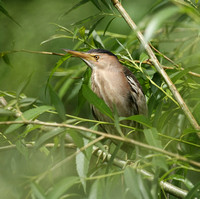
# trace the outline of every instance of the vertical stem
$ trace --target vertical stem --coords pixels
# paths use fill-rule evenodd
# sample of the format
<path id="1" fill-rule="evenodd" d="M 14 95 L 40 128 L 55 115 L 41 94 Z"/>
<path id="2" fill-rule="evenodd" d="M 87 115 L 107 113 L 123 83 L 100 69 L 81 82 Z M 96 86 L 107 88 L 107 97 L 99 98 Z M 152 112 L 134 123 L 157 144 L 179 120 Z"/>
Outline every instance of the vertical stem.
<path id="1" fill-rule="evenodd" d="M 171 80 L 165 71 L 160 64 L 154 53 L 142 34 L 139 30 L 137 26 L 130 17 L 126 11 L 118 0 L 111 0 L 113 4 L 119 12 L 123 17 L 132 30 L 134 30 L 139 40 L 142 44 L 146 51 L 149 55 L 153 64 L 157 70 L 163 77 L 172 93 L 179 104 L 183 111 L 187 117 L 190 123 L 196 130 L 200 130 L 200 127 L 196 120 L 190 111 L 186 104 L 182 98 L 180 94 Z"/>

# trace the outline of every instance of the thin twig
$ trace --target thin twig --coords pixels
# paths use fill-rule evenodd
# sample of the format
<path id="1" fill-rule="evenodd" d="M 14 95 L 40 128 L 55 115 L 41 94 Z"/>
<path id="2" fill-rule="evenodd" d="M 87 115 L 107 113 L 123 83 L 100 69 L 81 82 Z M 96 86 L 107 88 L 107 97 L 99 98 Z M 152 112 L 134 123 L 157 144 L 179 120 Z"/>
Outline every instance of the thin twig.
<path id="1" fill-rule="evenodd" d="M 58 123 L 52 122 L 54 123 L 49 122 L 45 122 L 37 120 L 38 121 L 30 121 L 24 120 L 22 121 L 8 121 L 0 122 L 0 125 L 22 124 L 32 124 L 48 126 L 55 127 L 61 127 L 79 130 L 83 131 L 90 132 L 97 135 L 104 136 L 104 137 L 128 143 L 150 150 L 158 152 L 166 155 L 172 157 L 176 158 L 178 160 L 186 162 L 197 167 L 200 167 L 200 162 L 195 162 L 197 161 L 190 160 L 184 157 L 179 155 L 180 154 L 175 154 L 171 152 L 169 152 L 160 148 L 159 148 L 142 143 L 132 139 L 115 135 L 105 133 L 98 131 L 93 130 L 82 126 L 76 126 L 68 124 L 62 123 Z"/>
<path id="2" fill-rule="evenodd" d="M 171 80 L 165 71 L 162 67 L 151 48 L 148 43 L 145 39 L 144 37 L 137 26 L 130 17 L 126 11 L 118 0 L 111 0 L 113 4 L 119 12 L 123 17 L 132 30 L 134 30 L 139 40 L 149 55 L 153 64 L 156 68 L 157 70 L 162 76 L 168 85 L 169 88 L 177 101 L 185 114 L 187 117 L 190 123 L 196 130 L 200 130 L 200 127 L 196 120 L 185 103 L 180 94 Z M 200 138 L 200 134 L 198 134 L 199 136 Z"/>

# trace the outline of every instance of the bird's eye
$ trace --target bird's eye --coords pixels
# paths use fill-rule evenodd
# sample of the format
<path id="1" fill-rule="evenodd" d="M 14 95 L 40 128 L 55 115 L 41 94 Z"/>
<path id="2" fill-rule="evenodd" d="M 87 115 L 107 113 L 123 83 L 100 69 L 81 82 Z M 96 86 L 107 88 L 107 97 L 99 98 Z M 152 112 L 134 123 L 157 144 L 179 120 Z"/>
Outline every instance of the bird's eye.
<path id="1" fill-rule="evenodd" d="M 94 57 L 96 60 L 96 62 L 99 58 L 98 54 L 97 56 L 96 54 Z"/>

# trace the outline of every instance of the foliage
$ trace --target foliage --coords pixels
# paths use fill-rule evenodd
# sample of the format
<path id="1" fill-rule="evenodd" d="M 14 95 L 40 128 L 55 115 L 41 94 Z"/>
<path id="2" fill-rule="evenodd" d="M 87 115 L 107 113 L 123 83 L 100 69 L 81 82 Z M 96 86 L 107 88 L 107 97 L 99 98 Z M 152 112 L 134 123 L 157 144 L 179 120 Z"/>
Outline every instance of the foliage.
<path id="1" fill-rule="evenodd" d="M 55 66 L 48 72 L 43 91 L 45 98 L 34 93 L 35 97 L 29 97 L 27 90 L 31 90 L 30 83 L 31 75 L 19 84 L 14 92 L 8 91 L 1 86 L 0 97 L 0 144 L 1 158 L 2 162 L 0 172 L 1 178 L 0 183 L 4 189 L 2 197 L 17 198 L 126 198 L 175 198 L 160 184 L 167 182 L 186 191 L 185 195 L 187 199 L 199 198 L 199 190 L 200 172 L 199 163 L 200 157 L 199 153 L 200 145 L 198 131 L 192 126 L 161 76 L 156 70 L 144 49 L 137 39 L 136 34 L 131 31 L 123 32 L 122 28 L 125 23 L 109 0 L 80 0 L 64 11 L 61 18 L 65 20 L 74 13 L 91 6 L 95 11 L 84 18 L 80 16 L 69 25 L 53 23 L 57 29 L 56 33 L 43 41 L 41 45 L 50 45 L 55 42 L 61 40 L 65 42 L 73 41 L 73 50 L 87 51 L 92 48 L 105 48 L 116 54 L 121 62 L 130 69 L 141 83 L 148 102 L 148 118 L 141 116 L 134 116 L 127 118 L 114 118 L 108 106 L 90 90 L 90 79 L 91 71 L 80 61 L 65 55 L 53 62 Z M 199 67 L 200 51 L 199 26 L 200 18 L 198 1 L 157 0 L 151 2 L 151 7 L 146 10 L 137 22 L 138 26 L 152 46 L 157 57 L 181 95 L 197 121 L 200 125 L 200 71 Z M 94 120 L 91 114 L 89 102 L 113 120 L 113 128 L 129 128 L 132 133 L 139 131 L 144 134 L 143 140 L 132 142 L 119 136 L 113 137 L 101 133 L 100 125 L 106 122 Z M 16 49 L 1 49 L 2 64 L 10 65 L 15 67 L 10 59 Z M 144 126 L 143 130 L 123 125 L 119 122 L 126 119 L 136 121 Z M 16 24 L 24 25 L 16 21 L 0 1 L 0 11 Z M 132 155 L 128 154 L 129 162 L 121 147 L 123 142 L 128 142 L 127 147 L 134 151 Z M 103 156 L 95 156 L 94 146 L 100 147 Z M 132 1 L 122 2 L 125 8 L 133 5 Z M 109 142 L 110 138 L 118 140 L 116 145 Z M 120 166 L 120 160 L 124 160 L 127 165 Z M 108 144 L 110 149 L 105 148 L 104 144 Z M 110 158 L 105 157 L 110 153 L 112 154 Z M 102 157 L 108 161 L 101 161 Z M 135 14 L 130 11 L 130 16 Z M 134 142 L 136 146 L 131 148 Z M 62 5 L 65 7 L 65 0 Z"/>

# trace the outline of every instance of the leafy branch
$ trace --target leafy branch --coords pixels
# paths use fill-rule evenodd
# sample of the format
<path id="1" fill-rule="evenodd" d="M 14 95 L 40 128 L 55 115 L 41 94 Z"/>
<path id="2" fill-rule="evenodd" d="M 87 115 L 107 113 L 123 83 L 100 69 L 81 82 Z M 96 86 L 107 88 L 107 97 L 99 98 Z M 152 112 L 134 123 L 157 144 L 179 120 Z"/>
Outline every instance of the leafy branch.
<path id="1" fill-rule="evenodd" d="M 153 64 L 156 68 L 157 70 L 162 76 L 168 85 L 175 98 L 184 112 L 191 124 L 196 130 L 200 130 L 200 127 L 196 120 L 189 109 L 186 104 L 182 98 L 180 94 L 171 80 L 160 64 L 147 41 L 146 41 L 144 37 L 137 26 L 130 17 L 126 11 L 118 0 L 111 0 L 113 4 L 117 9 L 123 17 L 132 30 L 134 30 L 137 35 L 138 38 L 149 55 Z M 200 138 L 200 134 L 198 132 L 198 134 Z"/>

